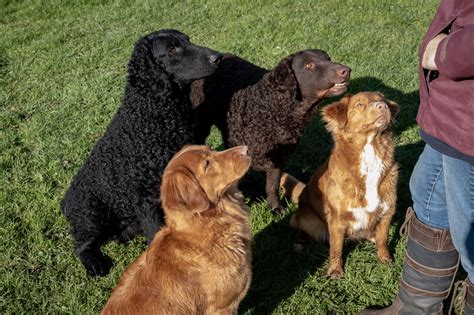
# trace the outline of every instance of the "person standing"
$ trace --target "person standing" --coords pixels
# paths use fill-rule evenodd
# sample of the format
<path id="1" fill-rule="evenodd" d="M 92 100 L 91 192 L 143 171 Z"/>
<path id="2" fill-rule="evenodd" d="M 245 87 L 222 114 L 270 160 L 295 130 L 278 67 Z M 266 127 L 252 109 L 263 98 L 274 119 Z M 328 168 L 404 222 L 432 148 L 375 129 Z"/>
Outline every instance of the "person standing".
<path id="1" fill-rule="evenodd" d="M 459 259 L 468 276 L 461 284 L 465 288 L 462 299 L 465 314 L 474 314 L 474 115 L 474 0 L 442 0 L 420 47 L 419 79 L 420 83 L 420 103 L 417 119 L 420 129 L 420 136 L 427 143 L 414 168 L 410 181 L 410 189 L 413 201 L 413 208 L 408 209 L 406 218 L 400 232 L 407 235 L 407 248 L 399 290 L 395 302 L 387 308 L 380 310 L 365 310 L 360 314 L 443 314 L 443 301 L 448 297 L 457 271 Z"/>

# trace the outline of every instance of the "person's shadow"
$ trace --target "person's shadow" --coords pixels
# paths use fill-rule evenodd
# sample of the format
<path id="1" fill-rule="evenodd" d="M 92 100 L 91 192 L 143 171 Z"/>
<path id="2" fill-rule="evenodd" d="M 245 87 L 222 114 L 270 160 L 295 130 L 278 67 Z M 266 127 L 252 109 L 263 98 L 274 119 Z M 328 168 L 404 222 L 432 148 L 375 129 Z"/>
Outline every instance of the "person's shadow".
<path id="1" fill-rule="evenodd" d="M 296 252 L 292 249 L 295 238 L 295 232 L 290 229 L 288 224 L 291 213 L 282 218 L 274 218 L 272 222 L 254 236 L 253 245 L 253 274 L 251 287 L 246 297 L 242 302 L 239 309 L 239 313 L 243 313 L 252 309 L 254 314 L 270 314 L 283 301 L 290 297 L 309 275 L 313 275 L 321 265 L 327 261 L 328 255 L 328 245 L 309 242 L 302 252 Z M 332 140 L 319 117 L 315 117 L 306 128 L 303 136 L 296 150 L 286 164 L 284 171 L 289 173 L 305 183 L 316 169 L 328 156 L 332 147 Z M 396 102 L 401 106 L 394 128 L 394 137 L 398 139 L 398 143 L 403 143 L 403 132 L 417 127 L 415 119 L 419 101 L 418 91 L 404 93 L 394 88 L 387 86 L 379 79 L 372 77 L 365 77 L 352 80 L 348 93 L 356 93 L 360 91 L 378 91 L 383 93 L 385 97 Z M 395 158 L 400 166 L 397 210 L 392 222 L 396 227 L 396 234 L 391 239 L 389 246 L 392 254 L 399 239 L 398 231 L 404 219 L 406 208 L 412 204 L 408 185 L 411 172 L 424 146 L 422 141 L 414 143 L 400 144 L 395 147 Z M 254 201 L 265 200 L 264 177 L 257 175 L 251 175 L 249 179 L 245 179 L 242 189 L 245 195 Z M 351 250 L 350 245 L 344 248 L 344 257 Z M 326 104 L 336 101 L 339 97 L 324 102 Z M 289 205 L 294 209 L 296 205 Z"/>

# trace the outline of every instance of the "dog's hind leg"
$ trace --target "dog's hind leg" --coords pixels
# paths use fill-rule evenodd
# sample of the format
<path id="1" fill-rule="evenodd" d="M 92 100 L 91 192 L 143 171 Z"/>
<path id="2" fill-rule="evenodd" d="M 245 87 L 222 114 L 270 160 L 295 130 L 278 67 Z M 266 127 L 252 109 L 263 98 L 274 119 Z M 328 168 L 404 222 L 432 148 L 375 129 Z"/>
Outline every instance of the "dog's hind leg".
<path id="1" fill-rule="evenodd" d="M 108 240 L 107 229 L 105 225 L 106 217 L 106 211 L 102 205 L 94 198 L 89 195 L 85 199 L 71 198 L 67 194 L 61 205 L 64 212 L 71 225 L 71 233 L 75 242 L 75 249 L 78 256 L 85 268 L 89 276 L 102 276 L 107 274 L 112 264 L 110 258 L 102 254 L 100 246 Z"/>
<path id="2" fill-rule="evenodd" d="M 286 213 L 287 209 L 280 204 L 279 197 L 279 187 L 281 175 L 281 170 L 278 168 L 271 168 L 266 170 L 266 188 L 267 200 L 271 208 L 273 213 L 279 215 Z"/>

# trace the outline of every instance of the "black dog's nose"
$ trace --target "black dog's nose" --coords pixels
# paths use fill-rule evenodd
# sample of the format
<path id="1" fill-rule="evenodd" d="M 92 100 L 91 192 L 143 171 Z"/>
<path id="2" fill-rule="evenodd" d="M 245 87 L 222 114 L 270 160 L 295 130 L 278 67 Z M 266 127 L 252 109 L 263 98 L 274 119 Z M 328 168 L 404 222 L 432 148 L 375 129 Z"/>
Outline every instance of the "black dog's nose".
<path id="1" fill-rule="evenodd" d="M 209 56 L 209 61 L 214 64 L 217 64 L 222 60 L 223 56 L 222 54 L 218 53 L 214 53 Z"/>

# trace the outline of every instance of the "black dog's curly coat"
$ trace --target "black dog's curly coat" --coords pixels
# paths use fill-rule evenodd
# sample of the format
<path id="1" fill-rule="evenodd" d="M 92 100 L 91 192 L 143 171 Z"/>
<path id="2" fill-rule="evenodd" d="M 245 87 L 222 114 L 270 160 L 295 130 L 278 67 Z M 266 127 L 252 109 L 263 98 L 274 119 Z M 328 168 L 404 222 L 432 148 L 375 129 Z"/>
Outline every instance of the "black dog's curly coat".
<path id="1" fill-rule="evenodd" d="M 351 68 L 332 62 L 325 51 L 313 49 L 298 52 L 283 59 L 273 70 L 267 71 L 235 56 L 226 55 L 218 71 L 208 78 L 195 82 L 191 93 L 193 104 L 198 107 L 198 113 L 211 112 L 211 108 L 217 115 L 212 122 L 221 129 L 226 146 L 248 145 L 252 161 L 252 168 L 266 173 L 266 189 L 268 204 L 279 214 L 286 210 L 279 203 L 278 190 L 282 167 L 302 136 L 305 126 L 317 111 L 317 105 L 325 98 L 342 94 L 347 88 Z M 203 121 L 199 129 L 203 134 L 210 123 Z M 215 90 L 208 88 L 219 85 L 219 89 Z"/>
<path id="2" fill-rule="evenodd" d="M 137 235 L 145 235 L 150 242 L 162 224 L 163 214 L 160 207 L 159 190 L 163 171 L 171 157 L 185 144 L 194 143 L 194 129 L 191 105 L 189 101 L 189 86 L 192 81 L 213 74 L 222 56 L 217 52 L 190 43 L 187 35 L 175 30 L 162 30 L 145 35 L 135 45 L 128 66 L 128 74 L 122 106 L 118 110 L 103 136 L 97 143 L 82 167 L 74 178 L 61 203 L 61 209 L 69 221 L 75 242 L 75 249 L 88 274 L 93 276 L 106 274 L 110 267 L 110 259 L 101 253 L 100 247 L 109 240 L 114 239 L 125 242 Z"/>

